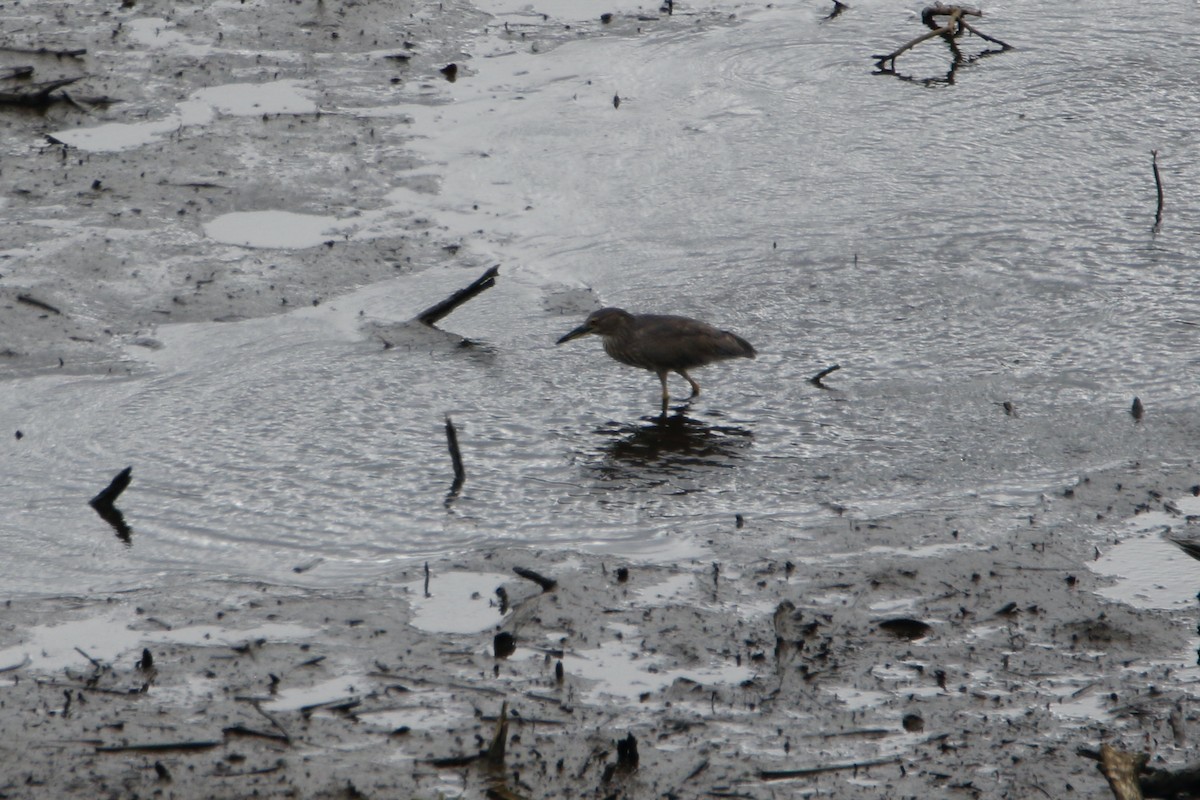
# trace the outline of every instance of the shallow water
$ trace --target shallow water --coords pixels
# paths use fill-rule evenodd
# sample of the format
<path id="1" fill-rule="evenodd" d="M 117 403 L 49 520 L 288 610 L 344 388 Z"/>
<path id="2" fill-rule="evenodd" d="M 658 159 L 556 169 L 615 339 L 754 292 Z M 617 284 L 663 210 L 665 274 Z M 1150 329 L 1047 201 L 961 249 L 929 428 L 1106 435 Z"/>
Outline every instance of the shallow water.
<path id="1" fill-rule="evenodd" d="M 827 23 L 816 9 L 725 7 L 737 21 L 688 20 L 638 36 L 604 35 L 533 54 L 516 34 L 495 30 L 473 44 L 465 76 L 435 88 L 387 133 L 423 161 L 385 197 L 329 220 L 346 237 L 375 235 L 389 212 L 427 214 L 443 238 L 466 245 L 466 267 L 413 274 L 265 321 L 162 326 L 163 350 L 131 348 L 132 376 L 43 376 L 0 383 L 0 419 L 2 462 L 0 583 L 19 593 L 111 589 L 213 574 L 325 585 L 344 584 L 413 560 L 499 542 L 590 549 L 664 562 L 703 554 L 703 539 L 734 532 L 735 515 L 786 540 L 836 505 L 864 515 L 908 508 L 976 508 L 981 525 L 1015 516 L 1042 492 L 1107 464 L 1184 459 L 1194 450 L 1197 309 L 1195 199 L 1183 186 L 1196 167 L 1195 33 L 1178 15 L 1131 17 L 1116 2 L 1077 8 L 1021 2 L 990 10 L 980 27 L 1019 46 L 957 70 L 952 87 L 872 74 L 870 57 L 921 32 L 913 16 L 870 1 Z M 748 337 L 761 356 L 700 371 L 703 396 L 659 419 L 654 376 L 613 364 L 591 338 L 555 348 L 553 342 L 598 303 L 700 316 Z M 447 333 L 387 328 L 390 350 L 359 325 L 400 323 L 476 277 L 485 263 L 502 264 L 499 285 L 443 321 Z M 126 545 L 85 504 L 124 465 L 134 466 L 133 483 L 119 503 L 133 532 Z M 445 503 L 452 475 L 442 427 L 447 412 L 457 424 L 468 476 L 460 497 Z M 945 49 L 930 42 L 898 60 L 916 78 L 946 78 Z M 1167 221 L 1156 235 L 1150 149 L 1159 149 L 1168 194 Z M 533 16 L 501 3 L 492 10 L 515 28 Z M 834 362 L 842 366 L 819 390 L 806 379 Z M 345 111 L 386 121 L 394 105 Z M 1136 394 L 1149 410 L 1140 425 L 1128 413 Z M 225 218 L 248 246 L 255 230 Z M 315 245 L 314 230 L 299 230 L 294 246 Z"/>

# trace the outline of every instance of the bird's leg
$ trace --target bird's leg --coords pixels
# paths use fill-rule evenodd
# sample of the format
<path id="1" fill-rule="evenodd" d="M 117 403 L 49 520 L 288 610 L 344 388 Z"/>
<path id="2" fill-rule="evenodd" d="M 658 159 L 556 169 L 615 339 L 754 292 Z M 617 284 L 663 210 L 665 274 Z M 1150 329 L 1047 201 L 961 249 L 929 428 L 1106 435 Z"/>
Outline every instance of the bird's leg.
<path id="1" fill-rule="evenodd" d="M 681 369 L 675 371 L 691 384 L 692 392 L 691 396 L 694 397 L 700 394 L 701 390 L 699 383 L 692 378 L 685 370 Z"/>
<path id="2" fill-rule="evenodd" d="M 667 409 L 669 401 L 669 395 L 667 383 L 667 378 L 668 372 L 664 370 L 657 373 L 662 387 L 662 406 L 664 411 Z"/>

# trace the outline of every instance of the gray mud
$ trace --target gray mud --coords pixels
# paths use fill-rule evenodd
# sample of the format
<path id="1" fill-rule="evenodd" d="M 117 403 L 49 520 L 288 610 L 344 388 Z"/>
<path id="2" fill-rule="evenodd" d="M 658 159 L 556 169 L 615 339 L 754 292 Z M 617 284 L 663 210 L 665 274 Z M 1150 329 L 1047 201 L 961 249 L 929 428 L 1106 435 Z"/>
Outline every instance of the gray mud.
<path id="1" fill-rule="evenodd" d="M 116 102 L 79 107 L 63 100 L 40 110 L 4 110 L 5 231 L 0 236 L 0 368 L 21 373 L 51 369 L 102 372 L 121 360 L 123 344 L 151 343 L 156 326 L 174 322 L 242 320 L 319 302 L 344 291 L 429 265 L 448 257 L 420 214 L 395 221 L 394 233 L 363 240 L 331 240 L 321 248 L 252 251 L 211 241 L 201 229 L 202 222 L 225 212 L 282 207 L 301 213 L 337 215 L 395 187 L 395 175 L 413 166 L 412 156 L 383 134 L 384 123 L 342 109 L 379 104 L 387 95 L 421 103 L 422 85 L 444 80 L 438 70 L 463 55 L 453 45 L 485 20 L 464 3 L 284 3 L 252 6 L 139 2 L 127 11 L 110 4 L 27 4 L 7 10 L 8 43 L 21 47 L 88 51 L 78 58 L 0 52 L 0 66 L 32 65 L 38 80 L 84 76 L 65 90 L 78 98 L 106 98 Z M 45 140 L 52 132 L 117 120 L 161 119 L 197 89 L 228 83 L 314 78 L 321 84 L 314 114 L 222 115 L 197 131 L 184 126 L 155 142 L 118 152 L 88 152 Z M 131 39 L 130 20 L 162 18 L 175 35 L 206 44 L 202 56 L 183 46 L 147 47 Z M 27 296 L 55 308 L 56 312 L 18 300 Z M 296 63 L 296 50 L 307 53 L 307 63 Z"/>
<path id="2" fill-rule="evenodd" d="M 343 593 L 310 593 L 282 587 L 206 584 L 108 597 L 16 602 L 6 608 L 0 643 L 18 641 L 31 625 L 101 616 L 124 620 L 142 639 L 110 662 L 81 661 L 52 675 L 21 668 L 3 673 L 0 794 L 6 797 L 429 797 L 448 796 L 601 797 L 714 797 L 1105 796 L 1104 779 L 1076 750 L 1111 740 L 1164 755 L 1187 749 L 1198 718 L 1191 705 L 1193 618 L 1104 601 L 1095 592 L 1104 583 L 1085 564 L 1095 550 L 1084 531 L 1097 519 L 1162 508 L 1157 497 L 1184 494 L 1195 473 L 1190 467 L 1171 475 L 1132 467 L 1090 477 L 983 546 L 966 543 L 973 533 L 952 514 L 921 513 L 874 519 L 835 516 L 787 548 L 757 539 L 752 519 L 709 543 L 716 560 L 660 566 L 513 548 L 430 563 L 430 594 L 456 573 L 508 574 L 450 598 L 450 609 L 485 608 L 481 631 L 453 635 L 412 625 L 423 586 L 421 569 Z M 506 764 L 438 766 L 437 760 L 476 755 L 491 740 L 503 702 L 511 721 Z M 228 641 L 163 644 L 164 635 L 216 625 Z M 636 770 L 616 768 L 616 742 L 632 734 L 639 745 Z M 559 581 L 549 593 L 509 572 L 520 565 Z M 795 605 L 794 623 L 778 642 L 775 610 L 782 599 Z M 866 553 L 829 558 L 849 532 L 862 539 Z M 495 658 L 492 639 L 502 630 L 516 636 L 516 652 Z M 153 670 L 138 669 L 142 644 L 152 652 Z M 897 618 L 919 621 L 926 629 L 882 624 Z M 270 626 L 290 625 L 303 633 L 272 634 Z M 501 618 L 497 588 L 510 606 Z"/>
<path id="3" fill-rule="evenodd" d="M 450 602 L 494 610 L 494 619 L 465 634 L 415 625 L 420 569 L 331 594 L 281 586 L 204 582 L 104 596 L 9 600 L 0 621 L 0 745 L 0 798 L 797 797 L 1102 797 L 1108 792 L 1100 773 L 1075 750 L 1109 740 L 1181 763 L 1194 744 L 1195 614 L 1133 608 L 1096 594 L 1106 582 L 1086 566 L 1108 542 L 1094 540 L 1097 520 L 1119 521 L 1186 493 L 1198 478 L 1192 464 L 1129 464 L 1094 473 L 986 533 L 972 529 L 976 516 L 939 508 L 872 519 L 838 509 L 792 538 L 757 534 L 754 517 L 705 543 L 711 556 L 664 566 L 554 550 L 496 547 L 431 561 L 430 593 L 459 571 L 505 574 Z M 159 16 L 213 48 L 207 57 L 169 46 L 149 51 L 129 43 L 120 4 L 13 3 L 5 11 L 9 44 L 88 50 L 82 59 L 4 52 L 3 65 L 34 63 L 39 79 L 86 74 L 72 94 L 120 99 L 120 104 L 5 112 L 4 226 L 0 259 L 0 369 L 11 376 L 56 369 L 96 371 L 128 368 L 125 345 L 155 346 L 156 327 L 171 322 L 242 319 L 323 301 L 346 290 L 451 259 L 455 250 L 418 212 L 398 221 L 394 233 L 283 252 L 211 243 L 200 229 L 203 218 L 287 200 L 292 211 L 334 216 L 392 188 L 412 158 L 371 119 L 342 110 L 379 104 L 390 91 L 416 103 L 486 17 L 462 3 L 313 3 L 235 4 L 136 3 L 137 16 Z M 115 154 L 84 153 L 38 138 L 53 131 L 125 116 L 130 106 L 153 118 L 204 85 L 315 77 L 321 82 L 320 115 L 222 116 L 198 136 L 185 127 L 158 142 Z M 53 630 L 92 619 L 129 641 L 103 658 L 61 641 L 67 665 L 22 653 L 32 629 Z M 491 738 L 503 703 L 509 714 L 508 752 L 503 768 L 435 762 L 478 754 Z M 579 35 L 548 22 L 528 32 L 547 46 Z M 511 574 L 513 566 L 528 567 L 559 581 L 550 593 Z M 617 768 L 617 740 L 637 740 L 637 769 Z M 503 630 L 516 636 L 516 652 L 494 657 L 494 636 Z M 636 36 L 640 22 L 619 18 L 609 32 Z M 267 170 L 251 154 L 264 152 L 279 159 Z M 882 625 L 900 617 L 928 627 Z"/>

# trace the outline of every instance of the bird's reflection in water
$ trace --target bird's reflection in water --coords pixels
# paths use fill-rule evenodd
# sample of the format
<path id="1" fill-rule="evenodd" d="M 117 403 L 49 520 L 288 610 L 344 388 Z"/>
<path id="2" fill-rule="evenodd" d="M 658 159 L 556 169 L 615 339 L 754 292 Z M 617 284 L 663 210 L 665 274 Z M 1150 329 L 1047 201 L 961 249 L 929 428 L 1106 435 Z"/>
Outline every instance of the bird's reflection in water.
<path id="1" fill-rule="evenodd" d="M 709 468 L 731 468 L 752 443 L 752 431 L 735 425 L 711 423 L 686 415 L 687 405 L 676 408 L 673 412 L 643 418 L 636 423 L 609 423 L 596 432 L 606 438 L 599 450 L 602 457 L 593 467 L 603 480 L 633 479 L 661 483 L 673 475 Z"/>

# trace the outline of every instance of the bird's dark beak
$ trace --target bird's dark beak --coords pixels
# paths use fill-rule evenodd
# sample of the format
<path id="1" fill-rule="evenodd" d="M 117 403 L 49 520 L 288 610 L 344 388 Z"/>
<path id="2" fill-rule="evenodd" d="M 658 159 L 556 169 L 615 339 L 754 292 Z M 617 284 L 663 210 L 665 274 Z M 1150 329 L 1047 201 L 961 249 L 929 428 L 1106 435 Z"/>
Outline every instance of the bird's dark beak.
<path id="1" fill-rule="evenodd" d="M 583 324 L 567 333 L 558 340 L 557 340 L 556 344 L 561 344 L 588 334 L 592 332 L 591 328 L 587 324 Z"/>

